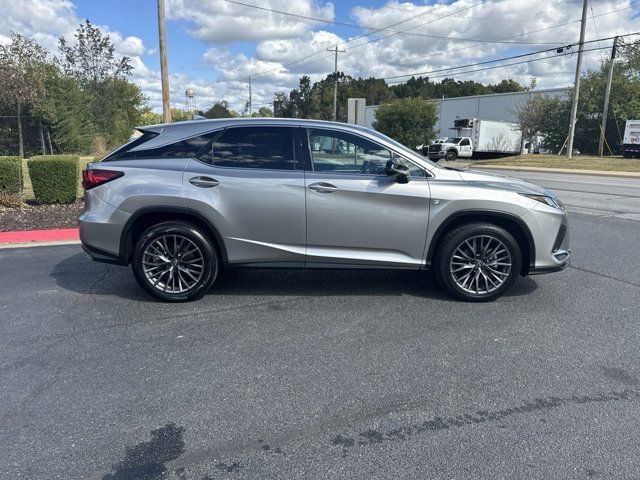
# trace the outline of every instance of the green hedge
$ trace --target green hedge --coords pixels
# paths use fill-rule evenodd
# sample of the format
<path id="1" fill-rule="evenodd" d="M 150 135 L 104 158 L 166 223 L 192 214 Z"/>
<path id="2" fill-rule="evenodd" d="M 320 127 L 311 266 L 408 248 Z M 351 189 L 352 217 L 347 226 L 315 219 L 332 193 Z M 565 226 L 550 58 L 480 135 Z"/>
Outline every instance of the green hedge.
<path id="1" fill-rule="evenodd" d="M 27 161 L 29 173 L 35 198 L 39 203 L 70 203 L 76 200 L 79 182 L 78 174 L 79 164 L 79 157 L 68 155 L 50 155 L 48 156 L 36 156 L 31 158 Z"/>
<path id="2" fill-rule="evenodd" d="M 0 205 L 7 206 L 18 206 L 21 202 L 21 196 L 23 188 L 22 169 L 22 162 L 19 156 L 0 156 Z"/>
<path id="3" fill-rule="evenodd" d="M 22 177 L 22 165 L 20 157 L 16 156 L 0 156 L 0 193 L 11 194 L 21 194 L 23 182 Z"/>

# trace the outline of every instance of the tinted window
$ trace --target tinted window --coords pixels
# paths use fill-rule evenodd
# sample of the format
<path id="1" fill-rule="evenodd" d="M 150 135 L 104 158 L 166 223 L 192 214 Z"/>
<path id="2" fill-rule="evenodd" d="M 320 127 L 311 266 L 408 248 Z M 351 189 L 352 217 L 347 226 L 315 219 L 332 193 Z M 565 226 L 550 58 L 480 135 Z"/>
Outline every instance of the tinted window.
<path id="1" fill-rule="evenodd" d="M 380 175 L 385 174 L 386 164 L 392 155 L 398 157 L 383 146 L 361 137 L 344 132 L 324 130 L 309 130 L 309 143 L 314 171 L 319 172 L 327 172 L 345 174 Z M 409 162 L 404 162 L 410 169 L 410 175 L 424 177 L 424 172 Z"/>
<path id="2" fill-rule="evenodd" d="M 460 143 L 461 146 L 466 146 L 470 145 L 470 140 L 468 138 L 464 138 Z"/>
<path id="3" fill-rule="evenodd" d="M 288 170 L 295 170 L 294 141 L 291 129 L 283 127 L 240 127 L 227 129 L 223 134 L 212 143 L 211 149 L 199 157 L 207 162 L 211 159 L 214 166 L 242 168 L 254 168 Z"/>
<path id="4" fill-rule="evenodd" d="M 199 152 L 203 150 L 212 139 L 220 133 L 218 131 L 205 134 L 190 138 L 167 145 L 161 147 L 134 151 L 128 150 L 118 154 L 116 158 L 120 159 L 164 158 L 189 158 L 196 157 Z"/>
<path id="5" fill-rule="evenodd" d="M 120 155 L 150 140 L 158 135 L 157 133 L 149 132 L 141 132 L 143 134 L 125 144 L 114 151 L 101 160 L 102 162 L 114 160 L 120 157 Z"/>

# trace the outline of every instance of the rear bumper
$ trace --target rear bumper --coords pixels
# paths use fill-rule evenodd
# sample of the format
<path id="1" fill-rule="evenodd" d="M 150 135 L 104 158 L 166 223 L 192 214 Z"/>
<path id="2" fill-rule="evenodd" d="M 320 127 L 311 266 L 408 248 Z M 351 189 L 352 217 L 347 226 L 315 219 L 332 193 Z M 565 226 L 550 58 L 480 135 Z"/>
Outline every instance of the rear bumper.
<path id="1" fill-rule="evenodd" d="M 85 192 L 85 210 L 79 220 L 79 234 L 82 247 L 92 260 L 109 263 L 122 265 L 126 264 L 121 256 L 120 246 L 123 229 L 131 215 L 118 209 L 103 201 L 93 191 Z"/>
<path id="2" fill-rule="evenodd" d="M 98 262 L 112 264 L 117 265 L 126 266 L 127 262 L 120 256 L 94 247 L 92 247 L 82 242 L 82 247 L 85 252 L 90 260 Z"/>

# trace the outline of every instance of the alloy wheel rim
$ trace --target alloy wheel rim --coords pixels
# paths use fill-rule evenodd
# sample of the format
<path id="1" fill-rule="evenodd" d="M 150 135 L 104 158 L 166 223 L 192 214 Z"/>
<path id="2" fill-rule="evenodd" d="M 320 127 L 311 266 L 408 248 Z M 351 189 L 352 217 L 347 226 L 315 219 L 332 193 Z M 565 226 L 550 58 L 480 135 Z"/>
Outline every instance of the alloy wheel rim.
<path id="1" fill-rule="evenodd" d="M 204 271 L 204 257 L 199 247 L 191 240 L 185 236 L 174 234 L 168 234 L 156 238 L 146 247 L 143 253 L 142 264 L 145 276 L 152 286 L 162 292 L 172 294 L 179 294 L 184 293 L 194 288 L 202 278 Z"/>
<path id="2" fill-rule="evenodd" d="M 487 295 L 499 289 L 509 278 L 512 268 L 512 260 L 510 252 L 504 243 L 496 237 L 489 235 L 477 235 L 464 240 L 456 247 L 450 260 L 450 272 L 454 281 L 459 288 L 472 295 Z"/>

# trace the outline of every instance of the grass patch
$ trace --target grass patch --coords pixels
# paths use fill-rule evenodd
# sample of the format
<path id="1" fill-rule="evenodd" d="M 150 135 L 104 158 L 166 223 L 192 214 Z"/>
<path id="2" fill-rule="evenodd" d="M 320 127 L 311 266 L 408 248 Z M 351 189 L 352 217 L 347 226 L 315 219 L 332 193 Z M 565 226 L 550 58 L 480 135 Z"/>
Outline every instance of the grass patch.
<path id="1" fill-rule="evenodd" d="M 27 159 L 22 159 L 22 169 L 24 185 L 23 194 L 23 198 L 26 200 L 33 200 L 35 199 L 31 182 L 29 175 L 27 163 Z M 80 157 L 79 162 L 79 184 L 77 194 L 77 198 L 82 198 L 84 193 L 82 187 L 81 182 L 82 178 L 82 170 L 84 170 L 87 164 L 93 161 L 97 157 Z"/>
<path id="2" fill-rule="evenodd" d="M 533 167 L 567 169 L 577 169 L 603 171 L 624 172 L 640 173 L 640 159 L 624 159 L 620 157 L 605 157 L 577 156 L 571 159 L 557 155 L 539 155 L 529 154 L 497 159 L 477 161 L 471 164 L 476 165 L 509 166 L 516 167 Z"/>

